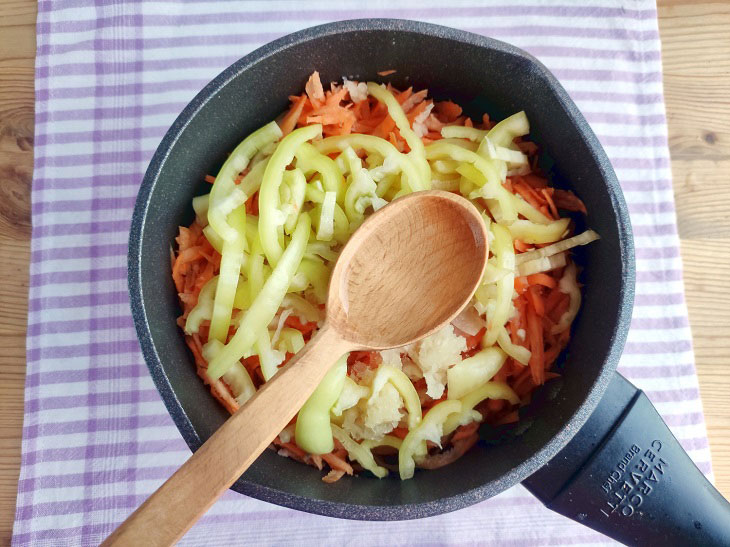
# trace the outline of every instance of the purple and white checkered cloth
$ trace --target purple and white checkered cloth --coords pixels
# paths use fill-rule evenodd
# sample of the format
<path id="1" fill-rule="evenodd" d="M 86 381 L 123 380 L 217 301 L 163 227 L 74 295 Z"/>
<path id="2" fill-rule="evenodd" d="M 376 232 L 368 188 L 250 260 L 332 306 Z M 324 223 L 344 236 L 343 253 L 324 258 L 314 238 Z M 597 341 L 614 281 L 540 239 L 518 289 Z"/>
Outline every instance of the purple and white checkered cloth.
<path id="1" fill-rule="evenodd" d="M 651 0 L 582 2 L 569 0 L 449 1 L 394 2 L 385 0 L 321 2 L 266 1 L 187 3 L 179 1 L 41 0 L 37 25 L 35 167 L 32 195 L 33 226 L 22 461 L 13 539 L 16 545 L 96 545 L 189 456 L 189 451 L 165 410 L 142 359 L 129 311 L 126 278 L 126 250 L 131 213 L 142 175 L 160 139 L 181 109 L 212 77 L 235 60 L 268 41 L 295 30 L 333 20 L 360 17 L 392 17 L 418 19 L 460 28 L 508 41 L 533 53 L 556 74 L 590 122 L 612 161 L 626 195 L 636 236 L 637 292 L 631 330 L 619 369 L 646 392 L 701 470 L 711 475 L 710 456 L 695 370 L 683 288 L 662 89 L 661 57 L 655 5 Z M 304 514 L 229 492 L 185 537 L 183 544 L 373 544 L 594 545 L 609 540 L 547 510 L 519 486 L 487 501 L 458 512 L 414 522 L 351 522 Z"/>

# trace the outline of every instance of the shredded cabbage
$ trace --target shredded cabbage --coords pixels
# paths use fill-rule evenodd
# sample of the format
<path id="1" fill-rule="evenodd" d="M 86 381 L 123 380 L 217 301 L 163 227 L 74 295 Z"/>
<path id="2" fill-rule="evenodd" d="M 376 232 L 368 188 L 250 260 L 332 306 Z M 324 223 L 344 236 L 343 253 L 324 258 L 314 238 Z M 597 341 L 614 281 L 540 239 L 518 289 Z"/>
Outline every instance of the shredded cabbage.
<path id="1" fill-rule="evenodd" d="M 565 269 L 562 277 L 559 283 L 559 290 L 564 293 L 569 295 L 570 299 L 569 307 L 559 320 L 557 324 L 553 326 L 551 330 L 552 334 L 558 334 L 570 328 L 572 322 L 576 316 L 580 307 L 582 297 L 580 289 L 577 282 L 577 269 L 574 263 L 571 262 Z"/>
<path id="2" fill-rule="evenodd" d="M 343 446 L 348 453 L 350 459 L 358 461 L 363 468 L 369 471 L 379 478 L 382 478 L 388 475 L 388 470 L 378 465 L 377 465 L 369 448 L 360 444 L 355 441 L 342 429 L 335 425 L 331 425 L 332 434 Z"/>
<path id="3" fill-rule="evenodd" d="M 340 417 L 344 411 L 356 406 L 360 400 L 368 396 L 370 390 L 365 386 L 360 385 L 349 377 L 346 375 L 342 390 L 334 406 L 331 411 L 333 415 Z"/>

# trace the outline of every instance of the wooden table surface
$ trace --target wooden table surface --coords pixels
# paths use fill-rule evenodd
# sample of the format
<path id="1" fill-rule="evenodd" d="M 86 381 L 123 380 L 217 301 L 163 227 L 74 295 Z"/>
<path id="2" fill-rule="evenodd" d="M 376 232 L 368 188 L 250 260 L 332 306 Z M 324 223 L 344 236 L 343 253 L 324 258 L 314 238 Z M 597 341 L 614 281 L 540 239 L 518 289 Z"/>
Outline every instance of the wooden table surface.
<path id="1" fill-rule="evenodd" d="M 730 2 L 694 2 L 690 0 L 659 0 L 659 21 L 663 48 L 664 84 L 680 238 L 684 265 L 685 284 L 702 396 L 709 434 L 717 487 L 730 498 L 730 358 L 730 293 L 725 285 L 730 277 L 730 101 Z M 20 454 L 25 364 L 25 334 L 30 234 L 30 195 L 33 161 L 34 71 L 36 2 L 28 0 L 4 0 L 0 5 L 0 280 L 0 357 L 0 544 L 8 544 L 13 521 Z"/>

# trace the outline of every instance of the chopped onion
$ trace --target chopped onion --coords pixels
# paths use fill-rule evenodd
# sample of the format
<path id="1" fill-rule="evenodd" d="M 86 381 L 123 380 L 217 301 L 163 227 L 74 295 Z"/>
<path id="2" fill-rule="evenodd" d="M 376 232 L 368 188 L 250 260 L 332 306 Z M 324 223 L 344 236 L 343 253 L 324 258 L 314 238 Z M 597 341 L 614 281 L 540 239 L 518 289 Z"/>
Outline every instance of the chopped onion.
<path id="1" fill-rule="evenodd" d="M 431 185 L 432 189 L 447 191 L 451 192 L 455 192 L 459 190 L 460 182 L 459 178 L 448 179 L 444 178 L 438 178 L 432 177 L 431 181 Z"/>
<path id="2" fill-rule="evenodd" d="M 588 244 L 601 238 L 594 230 L 587 230 L 578 235 L 557 242 L 551 245 L 516 255 L 515 262 L 518 266 L 526 262 L 540 258 L 557 254 L 577 246 Z"/>
<path id="3" fill-rule="evenodd" d="M 540 224 L 534 223 L 528 220 L 516 220 L 507 227 L 513 239 L 519 239 L 528 244 L 540 244 L 551 243 L 559 240 L 564 236 L 570 222 L 570 218 L 562 218 L 547 224 Z"/>
<path id="4" fill-rule="evenodd" d="M 334 214 L 336 198 L 336 193 L 328 191 L 325 194 L 324 200 L 321 207 L 321 215 L 316 236 L 319 241 L 328 241 L 332 239 L 334 232 Z"/>
<path id="5" fill-rule="evenodd" d="M 286 319 L 293 313 L 293 309 L 285 308 L 281 312 L 279 316 L 274 334 L 271 339 L 271 345 L 276 346 L 281 332 L 284 326 Z"/>
<path id="6" fill-rule="evenodd" d="M 479 315 L 476 309 L 473 305 L 469 304 L 451 321 L 452 325 L 469 336 L 474 336 L 485 326 L 484 321 Z"/>
<path id="7" fill-rule="evenodd" d="M 204 195 L 195 197 L 192 201 L 192 206 L 195 212 L 197 222 L 200 226 L 204 228 L 208 225 L 208 218 L 207 218 L 209 206 L 209 200 L 210 194 L 206 194 Z"/>
<path id="8" fill-rule="evenodd" d="M 566 265 L 566 254 L 565 252 L 546 257 L 543 257 L 520 264 L 517 268 L 517 276 L 526 276 L 538 273 L 549 271 Z"/>
<path id="9" fill-rule="evenodd" d="M 493 160 L 500 160 L 509 164 L 513 167 L 528 165 L 528 157 L 519 150 L 514 150 L 501 146 L 495 146 L 488 136 L 484 138 L 480 147 L 484 152 L 486 157 Z"/>

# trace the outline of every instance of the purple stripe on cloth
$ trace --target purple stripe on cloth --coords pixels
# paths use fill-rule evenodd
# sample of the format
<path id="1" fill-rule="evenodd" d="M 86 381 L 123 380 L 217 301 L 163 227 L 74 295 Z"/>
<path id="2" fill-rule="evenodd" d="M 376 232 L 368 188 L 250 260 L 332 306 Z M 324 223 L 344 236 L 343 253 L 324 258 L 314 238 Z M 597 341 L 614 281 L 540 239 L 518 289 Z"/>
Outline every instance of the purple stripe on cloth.
<path id="1" fill-rule="evenodd" d="M 115 256 L 125 256 L 128 248 L 126 243 L 118 244 L 96 245 L 78 247 L 61 247 L 57 248 L 33 251 L 30 256 L 34 261 L 39 262 L 46 260 L 64 260 L 73 259 L 96 258 Z"/>
<path id="2" fill-rule="evenodd" d="M 126 431 L 134 431 L 138 429 L 165 427 L 172 424 L 172 420 L 168 413 L 156 415 L 135 416 L 112 418 L 102 418 L 93 420 L 93 432 L 108 431 L 112 431 L 121 434 Z M 43 436 L 58 435 L 70 435 L 89 432 L 90 426 L 90 420 L 77 420 L 73 421 L 44 423 L 38 427 L 38 434 Z"/>
<path id="3" fill-rule="evenodd" d="M 82 486 L 90 481 L 94 484 L 98 485 L 120 483 L 125 483 L 129 481 L 154 480 L 161 481 L 168 478 L 177 470 L 176 466 L 167 465 L 148 468 L 124 469 L 112 469 L 108 471 L 87 473 L 74 473 L 44 476 L 38 478 L 35 482 L 34 487 L 41 488 L 66 488 Z M 30 480 L 19 481 L 19 491 L 28 491 Z"/>
<path id="4" fill-rule="evenodd" d="M 30 281 L 38 286 L 42 285 L 59 284 L 84 283 L 106 281 L 111 281 L 125 279 L 127 275 L 127 268 L 113 267 L 111 268 L 98 268 L 86 270 L 50 272 L 39 274 L 34 274 L 30 276 Z"/>
<path id="5" fill-rule="evenodd" d="M 48 224 L 34 227 L 33 236 L 40 239 L 45 237 L 94 234 L 93 235 L 108 233 L 124 233 L 129 231 L 131 220 L 115 220 L 117 221 L 81 222 L 65 224 Z M 80 181 L 79 185 L 83 184 Z M 43 282 L 39 280 L 39 283 Z"/>
<path id="6" fill-rule="evenodd" d="M 119 151 L 89 154 L 81 154 L 75 155 L 69 154 L 64 156 L 39 158 L 36 162 L 36 168 L 51 167 L 67 167 L 89 165 L 97 165 L 109 163 L 117 164 L 139 162 L 140 158 L 139 150 L 131 150 L 129 151 Z"/>
<path id="7" fill-rule="evenodd" d="M 672 281 L 680 281 L 682 278 L 682 271 L 677 269 L 675 270 L 661 270 L 639 271 L 636 272 L 636 281 L 640 283 L 664 283 Z"/>
<path id="8" fill-rule="evenodd" d="M 635 214 L 650 213 L 654 214 L 659 213 L 675 212 L 675 206 L 673 201 L 659 201 L 657 202 L 628 203 L 628 206 L 630 213 Z"/>
<path id="9" fill-rule="evenodd" d="M 673 189 L 673 185 L 671 179 L 667 178 L 660 178 L 650 179 L 646 178 L 638 179 L 634 179 L 623 176 L 621 169 L 617 168 L 617 173 L 621 187 L 624 192 L 641 192 L 645 193 L 652 192 L 665 192 L 669 194 Z"/>
<path id="10" fill-rule="evenodd" d="M 94 198 L 90 200 L 69 200 L 37 201 L 32 204 L 32 213 L 37 215 L 49 213 L 83 212 L 93 210 L 115 210 L 121 208 L 133 208 L 137 196 L 125 196 L 114 198 Z"/>
<path id="11" fill-rule="evenodd" d="M 700 393 L 698 389 L 694 388 L 683 388 L 685 389 L 660 391 L 646 391 L 647 395 L 653 403 L 677 402 L 681 402 L 691 400 L 700 400 Z"/>
<path id="12" fill-rule="evenodd" d="M 37 361 L 41 359 L 58 359 L 78 357 L 91 357 L 109 355 L 119 355 L 127 353 L 138 354 L 140 350 L 138 339 L 126 340 L 103 342 L 81 343 L 74 345 L 52 346 L 37 348 L 32 348 L 27 351 L 27 360 L 30 362 Z"/>
<path id="13" fill-rule="evenodd" d="M 692 347 L 690 340 L 671 340 L 673 341 L 650 342 L 646 341 L 642 342 L 627 342 L 625 345 L 624 354 L 634 355 L 664 353 L 678 353 L 691 351 Z"/>
<path id="14" fill-rule="evenodd" d="M 67 383 L 90 382 L 98 381 L 102 382 L 114 379 L 123 379 L 147 377 L 148 373 L 147 367 L 142 364 L 135 363 L 119 368 L 108 366 L 90 366 L 83 370 L 68 369 L 60 370 L 53 369 L 45 371 L 36 371 L 26 374 L 27 386 L 35 387 L 41 384 L 54 385 Z"/>
<path id="15" fill-rule="evenodd" d="M 626 376 L 630 379 L 656 378 L 690 376 L 694 377 L 696 372 L 693 364 L 677 365 L 661 365 L 651 366 L 633 367 L 624 365 L 619 367 L 619 371 L 623 371 Z"/>
<path id="16" fill-rule="evenodd" d="M 636 92 L 624 92 L 592 91 L 579 90 L 570 92 L 570 96 L 577 102 L 584 101 L 596 101 L 612 103 L 629 103 L 633 105 L 648 105 L 661 104 L 663 101 L 663 95 L 655 93 L 645 93 L 640 90 L 636 90 Z M 615 136 L 605 135 L 599 135 L 601 142 L 623 146 L 636 144 L 638 139 L 650 146 L 664 146 L 667 142 L 666 137 L 660 136 L 628 135 Z"/>
<path id="17" fill-rule="evenodd" d="M 117 458 L 134 454 L 159 454 L 179 452 L 187 448 L 181 438 L 166 440 L 149 440 L 138 446 L 123 443 L 117 444 L 90 444 L 85 446 L 44 449 L 26 453 L 29 464 L 33 465 L 36 461 L 55 462 Z"/>
<path id="18" fill-rule="evenodd" d="M 702 423 L 704 419 L 702 412 L 694 412 L 692 413 L 687 413 L 671 415 L 664 415 L 663 418 L 666 424 L 671 427 L 680 426 L 694 425 Z"/>
<path id="19" fill-rule="evenodd" d="M 636 259 L 666 259 L 679 257 L 679 249 L 675 246 L 669 246 L 667 247 L 637 247 L 636 252 Z"/>
<path id="20" fill-rule="evenodd" d="M 28 328 L 28 332 L 29 336 L 37 336 L 45 334 L 76 333 L 83 332 L 91 332 L 95 330 L 104 330 L 111 329 L 118 330 L 126 328 L 134 328 L 133 321 L 130 315 L 129 314 L 122 316 L 111 316 L 86 320 L 75 320 L 45 321 L 29 323 Z"/>
<path id="21" fill-rule="evenodd" d="M 672 223 L 664 224 L 654 224 L 656 223 L 638 225 L 634 222 L 632 228 L 635 237 L 646 237 L 659 236 L 676 235 L 677 233 L 676 225 Z"/>
<path id="22" fill-rule="evenodd" d="M 117 175 L 104 175 L 80 176 L 76 178 L 62 177 L 46 177 L 38 179 L 37 190 L 70 190 L 87 187 L 104 188 L 115 187 L 120 188 L 132 188 L 137 187 L 141 184 L 143 177 L 143 172 L 137 171 L 135 172 Z M 53 224 L 39 227 L 47 231 L 53 229 Z M 106 225 L 105 221 L 101 221 L 96 224 L 102 226 Z M 60 229 L 67 229 L 63 227 L 68 225 L 58 225 Z M 128 231 L 126 229 L 118 231 Z"/>
<path id="23" fill-rule="evenodd" d="M 642 294 L 636 294 L 634 303 L 636 307 L 650 306 L 675 305 L 684 303 L 684 297 L 683 293 L 654 293 Z"/>
<path id="24" fill-rule="evenodd" d="M 87 408 L 90 404 L 97 408 L 127 404 L 156 402 L 161 400 L 159 393 L 155 390 L 147 390 L 141 389 L 133 391 L 98 392 L 88 395 L 89 401 L 76 395 L 61 395 L 53 397 L 45 397 L 41 399 L 35 399 L 29 402 L 26 412 L 31 414 L 51 410 L 55 410 L 81 408 Z"/>
<path id="25" fill-rule="evenodd" d="M 666 330 L 688 328 L 689 326 L 689 322 L 686 316 L 667 316 L 665 317 L 639 318 L 632 318 L 631 325 L 631 329 L 642 330 Z"/>
<path id="26" fill-rule="evenodd" d="M 63 515 L 77 513 L 87 513 L 98 510 L 124 509 L 133 508 L 139 505 L 145 500 L 146 496 L 142 495 L 133 496 L 121 495 L 103 496 L 93 500 L 89 499 L 69 501 L 57 501 L 17 507 L 17 511 L 21 518 L 28 519 L 39 516 Z"/>
<path id="27" fill-rule="evenodd" d="M 150 82 L 143 84 L 104 85 L 81 87 L 62 87 L 40 92 L 42 96 L 35 98 L 44 100 L 57 99 L 81 99 L 99 96 L 105 97 L 140 96 L 152 94 L 187 90 L 191 91 L 191 98 L 193 93 L 199 91 L 208 81 L 207 79 L 198 78 L 191 79 L 157 82 Z"/>
<path id="28" fill-rule="evenodd" d="M 103 305 L 123 304 L 129 301 L 128 293 L 125 291 L 110 291 L 112 292 L 94 293 L 84 295 L 49 297 L 35 297 L 29 300 L 29 311 L 34 312 L 56 309 L 85 308 Z"/>
<path id="29" fill-rule="evenodd" d="M 42 111 L 36 112 L 36 123 L 42 126 L 55 122 L 82 121 L 94 120 L 100 117 L 105 118 L 112 116 L 126 119 L 128 116 L 134 116 L 133 112 L 141 109 L 142 116 L 149 116 L 171 114 L 170 122 L 174 121 L 174 117 L 185 107 L 186 102 L 181 101 L 179 102 L 166 102 L 149 105 L 129 107 L 130 106 L 108 107 L 101 107 L 93 109 L 86 108 L 70 109 L 65 110 L 59 109 L 55 109 L 51 111 Z M 190 99 L 194 94 L 194 90 L 190 90 Z"/>
<path id="30" fill-rule="evenodd" d="M 670 168 L 670 161 L 668 157 L 661 157 L 652 159 L 648 158 L 627 158 L 619 157 L 612 160 L 613 167 L 620 169 L 651 169 Z M 589 121 L 596 122 L 593 118 Z M 661 115 L 656 119 L 661 119 Z M 653 118 L 652 114 L 649 118 Z"/>
<path id="31" fill-rule="evenodd" d="M 161 138 L 167 130 L 169 126 L 160 126 L 158 127 L 128 128 L 105 130 L 78 131 L 70 132 L 57 132 L 53 134 L 40 135 L 35 141 L 35 147 L 44 146 L 51 144 L 68 144 L 94 142 L 98 143 L 105 142 L 113 142 L 138 141 L 140 137 L 145 138 Z M 176 103 L 171 103 L 170 110 L 176 112 L 181 110 L 180 105 Z"/>

